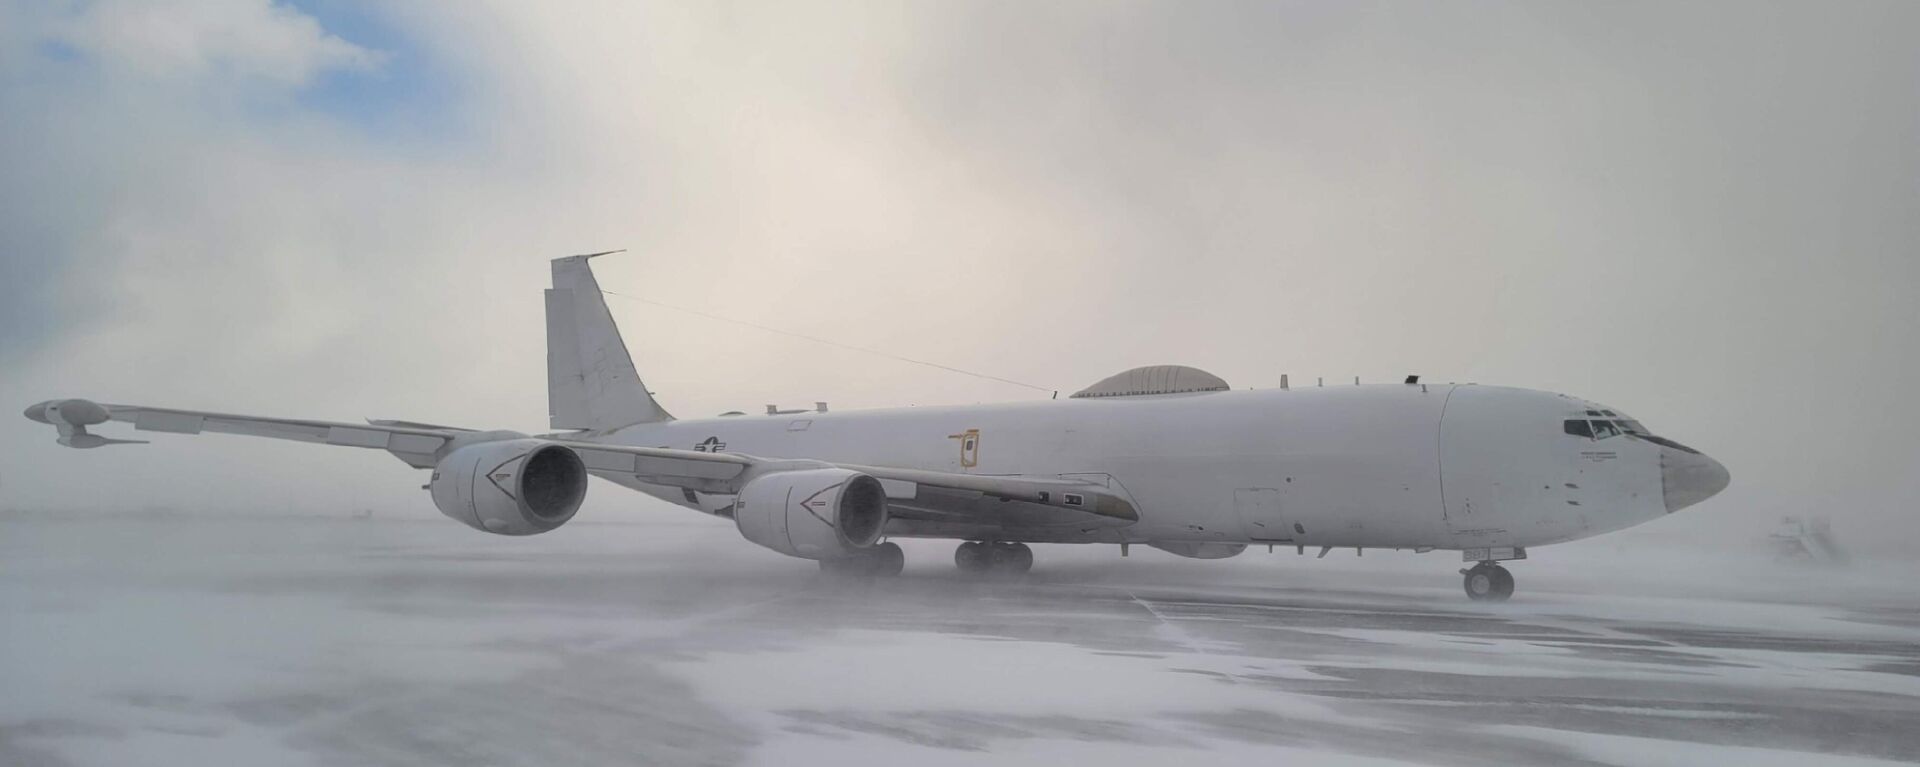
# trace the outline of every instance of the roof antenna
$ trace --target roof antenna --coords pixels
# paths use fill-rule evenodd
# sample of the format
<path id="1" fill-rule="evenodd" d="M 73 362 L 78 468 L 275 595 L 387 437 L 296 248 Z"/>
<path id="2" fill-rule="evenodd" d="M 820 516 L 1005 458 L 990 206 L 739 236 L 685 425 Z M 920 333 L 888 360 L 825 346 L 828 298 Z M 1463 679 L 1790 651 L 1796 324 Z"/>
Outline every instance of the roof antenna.
<path id="1" fill-rule="evenodd" d="M 1280 380 L 1280 387 L 1283 391 L 1289 389 L 1289 375 L 1283 373 Z"/>

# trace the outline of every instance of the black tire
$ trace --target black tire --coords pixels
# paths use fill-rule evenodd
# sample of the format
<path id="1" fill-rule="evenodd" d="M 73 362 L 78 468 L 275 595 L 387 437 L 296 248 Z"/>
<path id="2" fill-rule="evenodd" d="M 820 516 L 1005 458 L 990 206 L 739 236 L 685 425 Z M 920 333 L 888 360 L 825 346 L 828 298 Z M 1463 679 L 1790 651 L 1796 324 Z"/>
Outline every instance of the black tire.
<path id="1" fill-rule="evenodd" d="M 1492 598 L 1495 588 L 1495 580 L 1488 565 L 1483 563 L 1464 571 L 1463 588 L 1472 601 L 1486 601 Z"/>
<path id="2" fill-rule="evenodd" d="M 1515 588 L 1515 579 L 1507 569 L 1498 565 L 1493 565 L 1491 569 L 1494 580 L 1494 589 L 1493 594 L 1489 601 L 1504 602 L 1510 598 Z"/>
<path id="3" fill-rule="evenodd" d="M 1018 575 L 1026 573 L 1032 567 L 1033 559 L 1030 547 L 1019 543 L 993 544 L 989 550 L 988 560 L 990 569 L 997 574 L 1008 575 Z"/>
<path id="4" fill-rule="evenodd" d="M 972 574 L 986 571 L 989 563 L 987 545 L 979 542 L 962 542 L 955 550 L 955 563 L 960 572 Z"/>
<path id="5" fill-rule="evenodd" d="M 896 543 L 886 542 L 872 548 L 868 555 L 870 573 L 875 576 L 888 577 L 898 576 L 902 572 L 904 565 L 904 552 Z"/>
<path id="6" fill-rule="evenodd" d="M 1022 573 L 1030 572 L 1034 562 L 1034 556 L 1031 548 L 1027 544 L 1013 544 L 1016 550 L 1016 560 L 1017 572 Z"/>
<path id="7" fill-rule="evenodd" d="M 1464 572 L 1463 587 L 1470 599 L 1476 601 L 1504 602 L 1511 596 L 1514 588 L 1514 580 L 1510 572 L 1503 567 L 1490 562 L 1483 562 Z"/>

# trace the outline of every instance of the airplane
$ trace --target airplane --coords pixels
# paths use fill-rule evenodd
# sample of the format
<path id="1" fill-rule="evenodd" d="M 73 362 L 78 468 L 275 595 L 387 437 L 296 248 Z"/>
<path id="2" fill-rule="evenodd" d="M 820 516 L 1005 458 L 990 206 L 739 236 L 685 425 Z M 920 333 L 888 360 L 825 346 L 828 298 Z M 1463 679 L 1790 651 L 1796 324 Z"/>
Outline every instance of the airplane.
<path id="1" fill-rule="evenodd" d="M 845 577 L 900 574 L 905 556 L 893 538 L 957 539 L 954 563 L 965 574 L 1019 575 L 1032 568 L 1034 543 L 1144 545 L 1189 558 L 1214 559 L 1238 555 L 1251 545 L 1317 547 L 1322 558 L 1335 547 L 1461 551 L 1464 590 L 1472 601 L 1505 601 L 1515 581 L 1502 562 L 1525 559 L 1529 548 L 1586 538 L 1640 524 L 1704 501 L 1729 486 L 1729 470 L 1700 451 L 1656 434 L 1621 410 L 1563 394 L 1499 386 L 1405 383 L 1240 389 L 1196 368 L 1164 364 L 1122 371 L 1064 399 L 966 406 L 770 412 L 681 420 L 670 415 L 643 385 L 589 263 L 598 253 L 553 259 L 546 301 L 550 434 L 476 430 L 403 421 L 329 422 L 57 399 L 32 405 L 25 417 L 57 428 L 61 446 L 88 448 L 137 443 L 87 431 L 109 421 L 132 423 L 135 431 L 181 434 L 222 433 L 383 450 L 432 476 L 424 487 L 442 514 L 482 532 L 515 536 L 548 533 L 574 518 L 593 476 L 733 523 L 745 540 Z"/>

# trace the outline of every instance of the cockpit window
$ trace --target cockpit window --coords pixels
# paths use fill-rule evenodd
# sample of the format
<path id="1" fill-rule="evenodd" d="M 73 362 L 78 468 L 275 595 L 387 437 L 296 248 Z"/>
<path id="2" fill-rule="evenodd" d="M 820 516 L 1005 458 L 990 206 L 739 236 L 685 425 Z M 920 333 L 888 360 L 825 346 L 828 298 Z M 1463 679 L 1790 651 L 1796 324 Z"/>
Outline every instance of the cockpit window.
<path id="1" fill-rule="evenodd" d="M 1624 412 L 1601 408 L 1582 410 L 1587 419 L 1571 418 L 1563 421 L 1563 431 L 1566 435 L 1587 437 L 1596 440 L 1607 439 L 1625 434 L 1645 439 L 1655 443 L 1690 450 L 1675 443 L 1667 445 L 1668 441 L 1655 436 L 1643 424 Z"/>

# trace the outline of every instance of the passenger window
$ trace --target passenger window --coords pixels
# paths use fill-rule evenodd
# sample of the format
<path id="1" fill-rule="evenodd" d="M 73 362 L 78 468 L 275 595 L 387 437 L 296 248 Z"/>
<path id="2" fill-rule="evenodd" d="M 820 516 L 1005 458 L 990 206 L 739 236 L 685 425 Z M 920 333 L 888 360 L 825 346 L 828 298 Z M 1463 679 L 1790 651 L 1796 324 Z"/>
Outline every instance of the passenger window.
<path id="1" fill-rule="evenodd" d="M 1591 439 L 1593 435 L 1589 424 L 1586 420 L 1574 419 L 1564 421 L 1563 426 L 1564 432 L 1569 435 L 1584 437 Z"/>
<path id="2" fill-rule="evenodd" d="M 1592 420 L 1593 435 L 1595 439 L 1604 439 L 1618 435 L 1619 431 L 1611 421 L 1603 420 Z"/>

